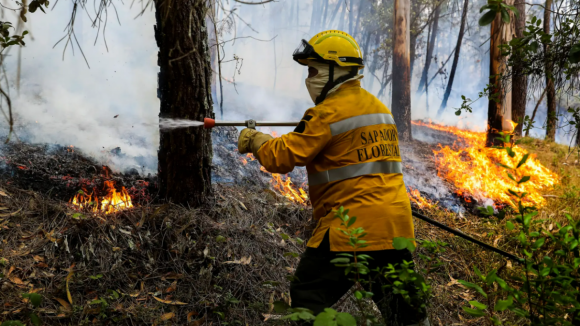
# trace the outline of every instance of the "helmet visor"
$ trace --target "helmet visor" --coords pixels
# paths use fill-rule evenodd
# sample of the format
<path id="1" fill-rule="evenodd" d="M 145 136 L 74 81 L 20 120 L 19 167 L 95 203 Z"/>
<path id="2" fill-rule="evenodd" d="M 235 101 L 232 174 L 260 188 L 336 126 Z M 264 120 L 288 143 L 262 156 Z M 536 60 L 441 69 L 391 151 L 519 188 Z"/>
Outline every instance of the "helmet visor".
<path id="1" fill-rule="evenodd" d="M 316 53 L 314 49 L 306 40 L 302 39 L 301 43 L 299 45 L 295 50 L 293 54 L 293 59 L 296 60 L 301 60 L 312 58 L 319 58 L 320 56 Z"/>

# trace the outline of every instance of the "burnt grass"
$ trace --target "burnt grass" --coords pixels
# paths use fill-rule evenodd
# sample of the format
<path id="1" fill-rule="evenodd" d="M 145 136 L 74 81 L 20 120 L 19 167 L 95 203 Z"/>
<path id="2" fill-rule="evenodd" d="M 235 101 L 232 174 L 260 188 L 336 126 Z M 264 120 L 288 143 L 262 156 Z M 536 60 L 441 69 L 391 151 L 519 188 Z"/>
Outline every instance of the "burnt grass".
<path id="1" fill-rule="evenodd" d="M 0 321 L 13 320 L 29 321 L 28 316 L 32 306 L 22 300 L 21 293 L 38 292 L 44 300 L 37 312 L 44 324 L 67 325 L 96 324 L 109 325 L 126 324 L 135 325 L 168 323 L 198 325 L 228 321 L 245 325 L 259 325 L 270 310 L 269 303 L 278 300 L 287 300 L 288 280 L 298 259 L 283 255 L 288 252 L 302 252 L 304 245 L 282 239 L 282 233 L 295 237 L 307 238 L 310 211 L 284 202 L 268 190 L 216 186 L 207 206 L 197 209 L 189 209 L 172 204 L 147 205 L 110 215 L 87 213 L 79 214 L 63 202 L 1 182 L 0 205 L 3 213 L 0 218 L 0 285 L 0 300 L 3 310 Z"/>
<path id="2" fill-rule="evenodd" d="M 258 162 L 243 163 L 234 147 L 237 131 L 222 129 L 214 134 L 214 154 L 219 162 L 212 173 L 213 180 L 220 178 L 203 208 L 191 209 L 158 200 L 155 176 L 141 176 L 134 171 L 115 173 L 70 148 L 44 145 L 16 144 L 3 147 L 0 169 L 0 321 L 17 320 L 30 324 L 29 313 L 35 311 L 45 325 L 163 325 L 247 325 L 282 324 L 275 318 L 272 303 L 279 300 L 289 303 L 289 279 L 299 262 L 293 253 L 301 253 L 306 245 L 296 238 L 308 240 L 312 229 L 311 208 L 292 203 L 269 188 L 270 175 L 260 172 Z M 445 264 L 428 275 L 434 291 L 430 315 L 432 325 L 470 324 L 477 325 L 484 323 L 481 319 L 469 319 L 460 308 L 476 294 L 458 285 L 453 279 L 473 280 L 472 264 L 500 265 L 505 263 L 498 257 L 415 219 L 417 238 L 446 241 L 451 245 L 440 257 Z M 100 188 L 105 180 L 112 180 L 129 190 L 136 208 L 107 215 L 101 213 L 79 212 L 68 201 L 81 189 Z M 433 207 L 424 212 L 437 220 L 508 250 L 508 238 L 485 238 L 498 227 L 471 215 L 466 217 Z M 428 184 L 433 164 L 429 160 L 435 145 L 413 141 L 414 157 L 409 162 L 417 171 L 408 173 L 418 182 Z M 22 293 L 38 292 L 44 300 L 38 309 L 23 299 Z M 340 310 L 353 312 L 352 300 L 341 301 Z M 304 171 L 294 171 L 292 179 L 301 182 L 304 178 Z"/>

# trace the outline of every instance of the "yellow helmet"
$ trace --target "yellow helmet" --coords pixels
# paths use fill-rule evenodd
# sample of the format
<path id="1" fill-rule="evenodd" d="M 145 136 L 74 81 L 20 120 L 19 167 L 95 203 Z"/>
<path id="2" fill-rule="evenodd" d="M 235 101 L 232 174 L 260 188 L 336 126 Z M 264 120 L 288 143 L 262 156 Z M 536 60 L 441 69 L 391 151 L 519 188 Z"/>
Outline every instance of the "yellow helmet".
<path id="1" fill-rule="evenodd" d="M 359 46 L 353 37 L 346 33 L 338 30 L 328 30 L 317 34 L 308 41 L 302 39 L 300 46 L 293 52 L 293 59 L 302 65 L 308 65 L 308 60 L 314 60 L 328 63 L 333 62 L 342 67 L 355 67 L 364 68 L 361 50 Z"/>

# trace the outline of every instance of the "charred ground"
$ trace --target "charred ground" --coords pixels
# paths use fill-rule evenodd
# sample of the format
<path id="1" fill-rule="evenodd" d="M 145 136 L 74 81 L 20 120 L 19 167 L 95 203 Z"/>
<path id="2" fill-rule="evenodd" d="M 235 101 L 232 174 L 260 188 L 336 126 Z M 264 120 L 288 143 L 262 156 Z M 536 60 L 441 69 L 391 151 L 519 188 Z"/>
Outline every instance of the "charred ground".
<path id="1" fill-rule="evenodd" d="M 32 306 L 22 298 L 22 293 L 36 292 L 42 294 L 43 302 L 37 312 L 45 324 L 63 325 L 92 324 L 110 325 L 125 324 L 254 325 L 279 322 L 272 317 L 274 300 L 288 301 L 288 279 L 299 260 L 293 256 L 303 250 L 311 228 L 311 208 L 294 204 L 270 189 L 271 175 L 260 171 L 257 162 L 242 163 L 242 156 L 234 151 L 237 131 L 221 129 L 214 134 L 215 169 L 213 192 L 206 206 L 195 210 L 160 202 L 156 195 L 155 177 L 107 172 L 103 166 L 65 147 L 17 144 L 4 148 L 0 197 L 0 299 L 3 309 L 0 320 L 21 320 L 26 322 Z M 402 145 L 407 185 L 419 189 L 423 196 L 449 208 L 444 210 L 435 205 L 422 211 L 442 222 L 509 251 L 515 244 L 501 222 L 472 215 L 468 205 L 450 191 L 450 185 L 436 177 L 436 169 L 431 157 L 437 144 L 416 141 Z M 449 242 L 449 248 L 440 257 L 446 264 L 429 276 L 435 295 L 430 313 L 434 325 L 467 324 L 479 325 L 482 321 L 467 318 L 460 308 L 476 294 L 456 283 L 456 279 L 472 279 L 472 265 L 483 269 L 507 265 L 503 259 L 420 221 L 416 221 L 417 238 Z M 543 154 L 542 160 L 553 169 L 563 169 L 563 186 L 555 190 L 548 207 L 541 213 L 549 218 L 561 211 L 579 211 L 578 194 L 572 195 L 580 177 L 577 163 L 560 147 L 531 140 L 525 145 Z M 113 214 L 78 212 L 67 201 L 83 186 L 98 186 L 110 179 L 130 189 L 134 188 L 142 192 L 135 198 L 136 208 Z M 299 170 L 291 177 L 299 182 L 305 173 Z M 338 309 L 350 310 L 351 306 L 347 299 Z M 448 135 L 439 135 L 439 140 L 457 141 Z M 453 207 L 465 209 L 465 214 L 454 214 Z"/>

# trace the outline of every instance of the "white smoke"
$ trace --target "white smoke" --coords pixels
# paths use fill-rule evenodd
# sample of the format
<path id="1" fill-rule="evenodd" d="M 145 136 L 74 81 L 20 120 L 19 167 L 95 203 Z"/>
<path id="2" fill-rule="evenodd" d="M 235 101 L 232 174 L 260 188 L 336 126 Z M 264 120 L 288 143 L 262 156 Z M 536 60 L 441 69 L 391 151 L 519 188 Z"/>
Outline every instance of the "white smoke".
<path id="1" fill-rule="evenodd" d="M 122 25 L 118 24 L 110 7 L 105 39 L 101 30 L 97 44 L 93 45 L 98 30 L 89 27 L 90 20 L 85 12 L 78 13 L 75 27 L 77 38 L 88 61 L 89 69 L 77 46 L 72 54 L 70 43 L 62 61 L 64 40 L 53 49 L 53 45 L 64 35 L 63 29 L 69 21 L 72 7 L 58 3 L 53 11 L 28 13 L 29 23 L 25 28 L 31 32 L 32 40 L 26 37 L 26 47 L 22 48 L 22 73 L 19 96 L 14 86 L 10 90 L 13 102 L 17 135 L 23 140 L 35 143 L 52 143 L 75 146 L 87 154 L 119 170 L 135 167 L 142 171 L 141 160 L 134 159 L 156 156 L 159 140 L 156 124 L 158 120 L 159 102 L 156 96 L 156 76 L 158 69 L 156 62 L 157 48 L 153 35 L 154 15 L 148 11 L 141 18 L 133 19 L 138 12 L 137 8 L 131 9 L 127 6 L 117 6 Z M 17 67 L 17 52 L 14 48 L 6 64 L 9 77 L 14 78 Z M 120 146 L 123 159 L 111 157 L 110 150 Z M 155 170 L 157 166 L 145 166 L 146 170 Z M 104 42 L 106 37 L 108 52 Z"/>
<path id="2" fill-rule="evenodd" d="M 130 9 L 128 4 L 116 6 L 122 26 L 118 24 L 111 7 L 106 28 L 107 51 L 101 29 L 97 43 L 93 45 L 97 32 L 86 13 L 79 13 L 76 25 L 77 37 L 92 69 L 88 69 L 77 47 L 73 55 L 69 49 L 62 61 L 63 42 L 53 49 L 53 45 L 63 36 L 72 8 L 60 2 L 51 12 L 28 14 L 29 22 L 27 27 L 34 39 L 26 38 L 27 46 L 22 49 L 22 77 L 19 97 L 14 87 L 10 88 L 20 138 L 31 142 L 73 145 L 99 160 L 110 160 L 109 150 L 119 147 L 125 156 L 109 163 L 116 170 L 145 164 L 148 170 L 155 171 L 157 150 L 159 145 L 157 83 L 157 47 L 154 37 L 155 14 L 149 10 L 141 17 L 134 19 L 141 8 Z M 307 70 L 292 60 L 292 53 L 301 39 L 309 39 L 317 30 L 311 30 L 311 21 L 322 17 L 312 17 L 313 0 L 281 0 L 258 6 L 250 6 L 223 0 L 226 10 L 234 10 L 236 23 L 228 32 L 220 34 L 220 42 L 228 41 L 220 53 L 222 62 L 224 120 L 299 120 L 306 109 L 313 106 L 304 85 Z M 489 27 L 478 27 L 479 7 L 486 2 L 479 0 L 470 4 L 467 31 L 462 45 L 458 67 L 447 109 L 440 122 L 484 131 L 487 118 L 487 98 L 481 99 L 472 105 L 475 112 L 456 117 L 453 110 L 461 105 L 460 94 L 475 99 L 488 82 L 489 43 L 484 43 L 489 35 Z M 444 74 L 437 75 L 429 88 L 429 97 L 415 95 L 423 68 L 425 47 L 423 43 L 414 66 L 411 86 L 413 119 L 434 118 L 441 103 L 447 82 Z M 439 25 L 440 32 L 434 54 L 437 58 L 429 72 L 429 81 L 454 48 L 458 31 L 458 10 L 444 10 Z M 364 86 L 375 95 L 380 87 L 375 77 L 365 71 Z M 8 75 L 13 83 L 16 72 L 17 51 L 13 51 L 7 61 Z M 325 29 L 349 28 L 338 15 Z M 218 87 L 214 110 L 219 119 L 221 93 Z M 390 105 L 390 84 L 381 99 L 385 104 Z M 427 29 L 417 41 L 425 43 Z M 451 70 L 452 57 L 445 68 L 447 73 Z M 228 15 L 220 8 L 219 20 Z M 332 11 L 339 0 L 330 0 Z M 290 128 L 277 128 L 279 132 L 289 132 Z M 374 44 L 368 51 L 374 51 L 380 44 Z M 382 78 L 382 71 L 376 71 L 377 78 Z"/>

